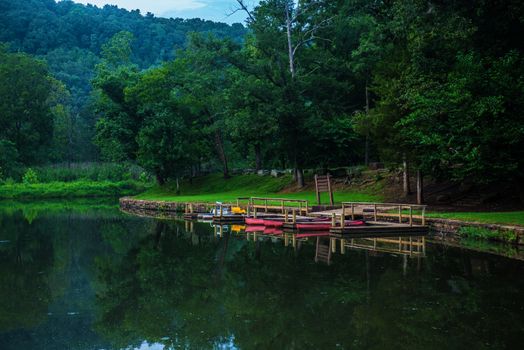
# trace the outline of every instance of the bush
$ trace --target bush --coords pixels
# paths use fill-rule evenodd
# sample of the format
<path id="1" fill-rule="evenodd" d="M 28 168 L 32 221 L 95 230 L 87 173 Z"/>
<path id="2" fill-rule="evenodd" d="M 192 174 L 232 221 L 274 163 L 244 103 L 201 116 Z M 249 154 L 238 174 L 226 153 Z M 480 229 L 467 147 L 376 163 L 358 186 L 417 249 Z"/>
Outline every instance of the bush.
<path id="1" fill-rule="evenodd" d="M 86 162 L 84 163 L 58 164 L 39 167 L 35 168 L 41 183 L 57 182 L 94 181 L 110 181 L 114 182 L 134 180 L 139 180 L 141 173 L 145 171 L 140 167 L 131 163 L 121 163 L 123 164 L 111 163 Z"/>
<path id="2" fill-rule="evenodd" d="M 516 232 L 512 231 L 492 230 L 486 228 L 478 227 L 470 227 L 466 226 L 462 227 L 458 230 L 458 234 L 462 237 L 477 239 L 492 240 L 501 240 L 507 242 L 514 242 L 517 240 L 517 236 Z"/>
<path id="3" fill-rule="evenodd" d="M 35 184 L 39 182 L 37 174 L 32 168 L 28 168 L 25 173 L 22 179 L 24 184 Z"/>

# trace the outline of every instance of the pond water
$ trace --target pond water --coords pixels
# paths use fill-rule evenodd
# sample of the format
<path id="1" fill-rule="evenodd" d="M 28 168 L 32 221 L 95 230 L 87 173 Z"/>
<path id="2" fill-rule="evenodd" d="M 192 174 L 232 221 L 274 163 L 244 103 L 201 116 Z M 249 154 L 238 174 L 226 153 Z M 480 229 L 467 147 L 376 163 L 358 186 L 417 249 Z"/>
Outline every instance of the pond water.
<path id="1" fill-rule="evenodd" d="M 442 245 L 424 244 L 423 251 L 419 245 L 409 254 L 395 250 L 395 244 L 371 242 L 377 247 L 348 247 L 343 255 L 339 249 L 326 260 L 318 257 L 316 237 L 306 241 L 280 240 L 225 229 L 220 237 L 209 224 L 197 223 L 191 225 L 181 222 L 137 217 L 122 213 L 113 205 L 58 205 L 54 204 L 26 205 L 13 203 L 0 205 L 0 349 L 340 349 L 462 349 L 491 349 L 520 348 L 524 342 L 524 262 Z M 320 248 L 327 240 L 319 240 Z"/>

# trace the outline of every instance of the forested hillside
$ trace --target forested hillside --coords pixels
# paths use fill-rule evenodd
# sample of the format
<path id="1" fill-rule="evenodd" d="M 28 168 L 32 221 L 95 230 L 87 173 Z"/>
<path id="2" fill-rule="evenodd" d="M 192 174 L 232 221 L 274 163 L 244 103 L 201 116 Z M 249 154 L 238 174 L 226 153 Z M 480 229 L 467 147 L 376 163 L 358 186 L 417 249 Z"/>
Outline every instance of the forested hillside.
<path id="1" fill-rule="evenodd" d="M 54 79 L 64 81 L 71 91 L 71 116 L 86 115 L 78 120 L 66 118 L 68 112 L 56 106 L 69 105 L 62 99 L 54 99 L 54 136 L 62 130 L 89 130 L 97 116 L 94 142 L 104 160 L 136 162 L 154 174 L 160 183 L 198 173 L 201 168 L 220 165 L 226 178 L 231 167 L 293 168 L 298 185 L 303 185 L 303 169 L 336 167 L 379 161 L 417 173 L 419 178 L 482 184 L 504 181 L 520 186 L 524 181 L 524 51 L 524 4 L 517 0 L 485 1 L 448 1 L 404 0 L 400 1 L 264 0 L 255 8 L 249 8 L 243 0 L 237 0 L 238 10 L 246 12 L 248 30 L 200 21 L 165 20 L 107 7 L 101 10 L 65 2 L 57 4 L 50 0 L 18 2 L 5 0 L 1 2 L 2 21 L 0 39 L 12 43 L 12 49 L 20 49 L 47 59 Z M 18 141 L 8 138 L 3 146 L 21 150 Z M 192 30 L 213 34 L 191 34 L 185 47 L 185 34 Z M 92 80 L 92 102 L 79 100 L 86 97 Z M 174 57 L 172 47 L 184 47 Z M 86 127 L 69 127 L 71 120 Z"/>
<path id="2" fill-rule="evenodd" d="M 140 69 L 145 69 L 175 57 L 176 50 L 185 47 L 187 33 L 200 32 L 212 33 L 218 37 L 227 37 L 237 41 L 241 41 L 246 29 L 240 24 L 230 25 L 197 19 L 190 20 L 157 18 L 150 14 L 141 14 L 137 11 L 129 11 L 112 6 L 101 8 L 76 4 L 69 0 L 56 2 L 52 0 L 0 0 L 0 42 L 9 43 L 9 51 L 21 51 L 46 61 L 51 76 L 64 83 L 69 94 L 65 103 L 69 109 L 69 142 L 65 149 L 54 152 L 51 161 L 67 161 L 91 160 L 98 158 L 98 153 L 92 142 L 96 117 L 91 104 L 91 81 L 94 75 L 95 67 L 100 61 L 101 48 L 108 40 L 121 31 L 133 33 L 131 62 Z"/>

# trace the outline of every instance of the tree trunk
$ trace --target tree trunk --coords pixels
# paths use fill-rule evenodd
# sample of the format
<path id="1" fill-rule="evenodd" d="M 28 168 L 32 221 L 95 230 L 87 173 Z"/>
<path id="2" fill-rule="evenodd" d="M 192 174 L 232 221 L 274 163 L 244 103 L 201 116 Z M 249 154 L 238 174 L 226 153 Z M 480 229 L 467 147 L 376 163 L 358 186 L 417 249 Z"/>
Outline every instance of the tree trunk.
<path id="1" fill-rule="evenodd" d="M 419 170 L 417 170 L 417 204 L 423 204 L 424 200 L 423 193 L 423 175 L 421 171 Z"/>
<path id="2" fill-rule="evenodd" d="M 370 144 L 369 138 L 370 140 L 369 131 L 369 127 L 370 126 L 366 125 L 365 147 L 365 165 L 368 166 L 369 164 L 369 149 L 370 147 L 369 142 Z M 368 84 L 366 80 L 365 92 L 366 104 L 365 108 L 366 114 L 366 123 L 369 123 L 369 97 Z"/>
<path id="3" fill-rule="evenodd" d="M 304 178 L 304 174 L 302 169 L 300 168 L 296 168 L 296 177 L 297 185 L 299 188 L 303 188 L 305 185 Z"/>
<path id="4" fill-rule="evenodd" d="M 288 51 L 289 61 L 290 71 L 292 79 L 296 78 L 295 77 L 294 55 L 292 42 L 291 31 L 291 25 L 292 25 L 288 6 L 286 3 L 286 23 L 287 37 Z"/>
<path id="5" fill-rule="evenodd" d="M 408 165 L 405 154 L 403 157 L 403 188 L 404 196 L 407 197 L 410 193 L 411 195 L 410 181 L 409 176 Z"/>
<path id="6" fill-rule="evenodd" d="M 261 146 L 258 142 L 254 147 L 255 153 L 255 160 L 256 170 L 258 171 L 262 169 L 262 161 L 261 150 Z"/>
<path id="7" fill-rule="evenodd" d="M 157 173 L 155 174 L 157 182 L 160 186 L 163 186 L 165 183 L 165 179 L 161 174 Z"/>
<path id="8" fill-rule="evenodd" d="M 229 175 L 228 162 L 227 158 L 223 144 L 222 137 L 219 130 L 215 130 L 215 144 L 218 154 L 223 166 L 223 170 L 224 178 L 229 178 Z"/>

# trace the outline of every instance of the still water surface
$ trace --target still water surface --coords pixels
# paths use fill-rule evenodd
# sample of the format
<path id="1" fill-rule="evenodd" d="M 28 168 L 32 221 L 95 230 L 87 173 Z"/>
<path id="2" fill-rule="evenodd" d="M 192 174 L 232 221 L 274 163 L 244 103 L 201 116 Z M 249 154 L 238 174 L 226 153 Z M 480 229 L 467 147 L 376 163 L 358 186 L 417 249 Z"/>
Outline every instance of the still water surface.
<path id="1" fill-rule="evenodd" d="M 247 240 L 244 233 L 225 233 L 218 238 L 209 224 L 196 224 L 136 217 L 121 213 L 115 206 L 67 205 L 22 205 L 14 203 L 0 206 L 0 349 L 336 349 L 504 349 L 521 348 L 524 343 L 524 262 L 440 245 L 426 244 L 425 254 L 411 257 L 400 254 L 348 248 L 343 256 L 339 251 L 331 256 L 330 265 L 321 261 L 315 262 L 316 238 L 294 244 L 275 239 Z"/>

